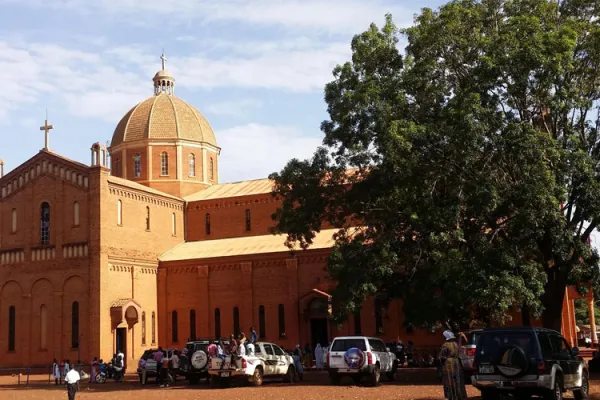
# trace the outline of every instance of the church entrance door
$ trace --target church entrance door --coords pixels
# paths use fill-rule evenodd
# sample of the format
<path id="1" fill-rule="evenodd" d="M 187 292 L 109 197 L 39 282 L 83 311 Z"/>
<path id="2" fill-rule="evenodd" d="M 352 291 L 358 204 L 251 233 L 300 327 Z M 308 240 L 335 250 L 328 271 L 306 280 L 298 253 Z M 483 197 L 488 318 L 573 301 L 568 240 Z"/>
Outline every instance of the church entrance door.
<path id="1" fill-rule="evenodd" d="M 116 331 L 116 347 L 117 353 L 122 352 L 125 356 L 125 362 L 126 364 L 127 356 L 127 348 L 126 344 L 127 340 L 126 341 L 127 335 L 127 328 L 117 328 Z"/>
<path id="2" fill-rule="evenodd" d="M 318 342 L 323 346 L 326 346 L 328 341 L 328 324 L 326 318 L 313 318 L 310 320 L 311 336 L 311 344 L 314 348 Z"/>

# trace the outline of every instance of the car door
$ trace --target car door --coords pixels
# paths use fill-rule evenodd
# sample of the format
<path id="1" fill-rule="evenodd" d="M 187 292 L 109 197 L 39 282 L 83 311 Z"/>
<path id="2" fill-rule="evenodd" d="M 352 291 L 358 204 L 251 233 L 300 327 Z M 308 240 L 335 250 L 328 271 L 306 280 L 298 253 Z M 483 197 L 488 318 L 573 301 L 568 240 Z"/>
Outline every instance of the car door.
<path id="1" fill-rule="evenodd" d="M 561 354 L 564 354 L 565 358 L 567 361 L 569 377 L 568 387 L 573 388 L 577 384 L 578 378 L 579 367 L 580 363 L 577 356 L 574 357 L 572 353 L 572 349 L 564 337 L 559 336 L 561 344 Z M 567 386 L 566 377 L 565 379 L 565 383 Z"/>
<path id="2" fill-rule="evenodd" d="M 269 344 L 259 344 L 262 348 L 262 352 L 264 356 L 265 364 L 265 376 L 269 375 L 273 375 L 277 374 L 277 359 L 274 352 L 273 347 Z"/>
<path id="3" fill-rule="evenodd" d="M 564 379 L 564 383 L 566 387 L 572 387 L 573 383 L 572 360 L 570 349 L 567 344 L 562 337 L 557 334 L 550 334 L 550 339 L 552 344 L 553 350 L 553 357 L 556 361 L 560 367 L 563 373 Z"/>
<path id="4" fill-rule="evenodd" d="M 377 339 L 369 339 L 369 343 L 371 350 L 371 352 L 376 353 L 378 360 L 379 358 L 381 368 L 381 372 L 387 372 L 391 370 L 390 359 L 387 349 L 385 345 L 381 340 Z"/>
<path id="5" fill-rule="evenodd" d="M 272 347 L 274 351 L 275 357 L 277 361 L 276 370 L 276 374 L 283 375 L 287 373 L 288 366 L 287 357 L 286 353 L 278 346 L 273 344 Z"/>

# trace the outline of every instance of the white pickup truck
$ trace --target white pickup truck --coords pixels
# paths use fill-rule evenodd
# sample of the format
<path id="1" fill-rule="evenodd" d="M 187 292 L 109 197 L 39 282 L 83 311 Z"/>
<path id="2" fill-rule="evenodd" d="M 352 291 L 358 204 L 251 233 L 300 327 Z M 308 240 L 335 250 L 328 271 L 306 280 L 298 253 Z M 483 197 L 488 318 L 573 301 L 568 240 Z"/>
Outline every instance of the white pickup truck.
<path id="1" fill-rule="evenodd" d="M 262 385 L 264 379 L 275 378 L 283 378 L 284 382 L 293 383 L 296 379 L 297 374 L 292 357 L 286 353 L 278 346 L 271 343 L 259 342 L 255 344 L 255 354 L 241 357 L 236 360 L 235 365 L 232 365 L 230 356 L 225 357 L 225 366 L 221 368 L 223 360 L 218 357 L 211 357 L 209 361 L 209 368 L 208 372 L 211 377 L 210 382 L 213 387 L 226 387 L 230 385 L 232 379 L 241 379 L 246 380 L 251 386 L 258 386 Z"/>

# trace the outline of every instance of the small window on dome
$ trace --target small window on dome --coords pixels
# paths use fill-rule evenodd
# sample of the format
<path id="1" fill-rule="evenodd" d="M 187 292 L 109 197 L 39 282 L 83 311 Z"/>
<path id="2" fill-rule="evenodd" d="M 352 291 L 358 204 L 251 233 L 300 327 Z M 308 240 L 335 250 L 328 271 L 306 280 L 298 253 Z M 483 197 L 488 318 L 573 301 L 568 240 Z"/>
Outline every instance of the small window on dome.
<path id="1" fill-rule="evenodd" d="M 195 156 L 192 152 L 188 157 L 189 161 L 189 177 L 194 177 L 196 176 L 195 167 Z"/>
<path id="2" fill-rule="evenodd" d="M 168 156 L 167 152 L 162 152 L 161 155 L 161 175 L 163 176 L 167 176 L 169 172 L 168 169 Z"/>
<path id="3" fill-rule="evenodd" d="M 134 176 L 136 177 L 140 177 L 141 175 L 141 157 L 139 153 L 134 156 Z"/>
<path id="4" fill-rule="evenodd" d="M 213 180 L 214 180 L 214 162 L 212 158 L 210 158 L 210 179 Z"/>

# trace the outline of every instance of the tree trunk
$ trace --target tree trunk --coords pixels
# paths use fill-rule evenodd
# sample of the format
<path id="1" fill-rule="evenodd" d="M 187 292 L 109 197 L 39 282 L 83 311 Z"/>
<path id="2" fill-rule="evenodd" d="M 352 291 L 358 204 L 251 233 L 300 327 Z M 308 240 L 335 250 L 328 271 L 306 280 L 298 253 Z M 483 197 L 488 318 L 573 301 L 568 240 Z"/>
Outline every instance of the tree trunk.
<path id="1" fill-rule="evenodd" d="M 522 316 L 522 322 L 524 326 L 531 326 L 530 314 L 529 309 L 526 305 L 523 305 L 522 308 L 521 312 Z"/>
<path id="2" fill-rule="evenodd" d="M 566 279 L 562 278 L 556 269 L 548 273 L 548 281 L 545 288 L 545 292 L 541 299 L 544 307 L 542 318 L 543 327 L 561 332 L 562 324 L 562 308 L 565 294 L 566 284 Z"/>

